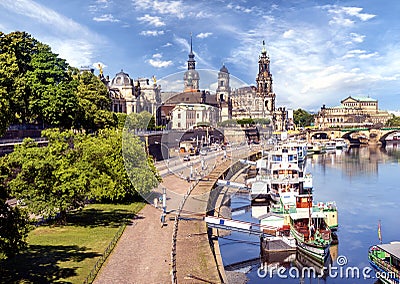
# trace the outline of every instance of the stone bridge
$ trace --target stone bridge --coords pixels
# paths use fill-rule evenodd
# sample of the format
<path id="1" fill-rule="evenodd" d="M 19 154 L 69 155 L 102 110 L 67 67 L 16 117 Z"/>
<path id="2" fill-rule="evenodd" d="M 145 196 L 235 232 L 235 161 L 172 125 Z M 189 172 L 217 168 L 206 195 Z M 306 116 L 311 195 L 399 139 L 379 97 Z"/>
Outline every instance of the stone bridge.
<path id="1" fill-rule="evenodd" d="M 307 130 L 306 135 L 307 141 L 311 141 L 314 139 L 326 139 L 343 138 L 349 140 L 351 144 L 386 144 L 386 139 L 391 137 L 395 135 L 400 135 L 400 128 L 382 128 L 378 129 L 360 128 L 353 128 L 351 129 L 340 129 L 318 130 Z"/>

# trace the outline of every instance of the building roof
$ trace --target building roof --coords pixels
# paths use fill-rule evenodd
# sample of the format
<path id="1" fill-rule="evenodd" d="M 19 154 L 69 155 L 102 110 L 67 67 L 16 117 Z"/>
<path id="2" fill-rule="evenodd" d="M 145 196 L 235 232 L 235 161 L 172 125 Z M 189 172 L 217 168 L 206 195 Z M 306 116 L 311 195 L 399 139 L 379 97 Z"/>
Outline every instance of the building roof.
<path id="1" fill-rule="evenodd" d="M 228 70 L 224 64 L 223 65 L 220 70 L 220 72 L 229 73 Z"/>
<path id="2" fill-rule="evenodd" d="M 400 259 L 400 242 L 394 242 L 387 244 L 383 244 L 377 245 L 379 248 L 394 256 L 399 259 Z"/>
<path id="3" fill-rule="evenodd" d="M 113 78 L 111 82 L 111 86 L 123 86 L 132 85 L 133 83 L 132 79 L 128 76 L 130 75 L 126 73 L 121 70 L 120 72 L 116 74 L 114 78 Z"/>
<path id="4" fill-rule="evenodd" d="M 165 104 L 168 105 L 176 105 L 181 103 L 188 104 L 200 104 L 204 103 L 202 97 L 204 92 L 200 91 L 191 91 L 189 92 L 184 92 L 174 95 L 166 100 Z M 211 95 L 208 93 L 206 93 L 205 98 L 205 104 L 208 104 L 213 106 L 217 106 L 218 104 L 216 95 Z"/>
<path id="5" fill-rule="evenodd" d="M 362 97 L 354 96 L 350 96 L 346 98 L 341 101 L 342 103 L 347 100 L 350 99 L 357 100 L 355 101 L 362 102 L 377 102 L 377 100 L 369 97 Z"/>

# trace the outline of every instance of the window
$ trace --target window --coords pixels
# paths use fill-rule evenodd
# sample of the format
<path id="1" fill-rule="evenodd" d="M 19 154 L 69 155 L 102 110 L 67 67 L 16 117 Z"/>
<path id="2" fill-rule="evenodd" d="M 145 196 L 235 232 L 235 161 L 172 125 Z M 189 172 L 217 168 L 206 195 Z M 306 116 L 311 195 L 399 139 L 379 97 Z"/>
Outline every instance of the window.
<path id="1" fill-rule="evenodd" d="M 220 81 L 220 85 L 221 87 L 224 86 L 224 81 Z"/>
<path id="2" fill-rule="evenodd" d="M 199 119 L 199 113 L 197 113 L 197 119 Z"/>
<path id="3" fill-rule="evenodd" d="M 181 118 L 181 114 L 179 112 L 178 114 L 178 119 L 180 119 Z"/>
<path id="4" fill-rule="evenodd" d="M 181 127 L 181 123 L 179 121 L 177 125 L 178 127 L 179 129 Z"/>

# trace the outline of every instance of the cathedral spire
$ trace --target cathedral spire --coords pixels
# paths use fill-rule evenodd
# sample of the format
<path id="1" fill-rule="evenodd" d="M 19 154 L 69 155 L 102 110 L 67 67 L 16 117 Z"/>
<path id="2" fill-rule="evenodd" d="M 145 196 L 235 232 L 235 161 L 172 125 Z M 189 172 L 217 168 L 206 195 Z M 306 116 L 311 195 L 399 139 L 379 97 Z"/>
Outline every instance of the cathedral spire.
<path id="1" fill-rule="evenodd" d="M 195 69 L 195 60 L 194 58 L 195 56 L 193 52 L 192 36 L 192 32 L 190 35 L 190 51 L 189 56 L 188 54 L 189 60 L 187 61 L 188 63 L 188 70 Z"/>

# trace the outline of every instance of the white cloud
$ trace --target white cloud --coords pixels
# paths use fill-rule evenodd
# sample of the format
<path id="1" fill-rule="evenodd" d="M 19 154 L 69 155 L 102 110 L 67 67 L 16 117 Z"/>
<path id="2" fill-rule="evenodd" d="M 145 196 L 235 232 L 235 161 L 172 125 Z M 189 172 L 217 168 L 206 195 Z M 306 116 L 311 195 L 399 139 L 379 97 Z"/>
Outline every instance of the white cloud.
<path id="1" fill-rule="evenodd" d="M 154 54 L 153 53 L 152 58 L 162 58 L 162 54 L 158 53 Z"/>
<path id="2" fill-rule="evenodd" d="M 120 20 L 113 18 L 115 17 L 111 14 L 104 14 L 98 17 L 93 17 L 93 20 L 99 22 L 119 22 Z"/>
<path id="3" fill-rule="evenodd" d="M 286 31 L 283 33 L 283 38 L 293 38 L 295 34 L 294 30 L 291 29 Z"/>
<path id="4" fill-rule="evenodd" d="M 378 56 L 378 52 L 374 52 L 375 53 L 364 54 L 362 54 L 358 57 L 361 59 L 367 59 L 369 58 Z"/>
<path id="5" fill-rule="evenodd" d="M 342 11 L 347 14 L 351 16 L 357 17 L 363 21 L 366 21 L 371 19 L 375 17 L 377 15 L 362 13 L 360 12 L 364 9 L 363 8 L 355 7 L 342 7 Z"/>
<path id="6" fill-rule="evenodd" d="M 165 14 L 177 17 L 177 18 L 182 19 L 186 16 L 185 15 L 182 1 L 155 0 L 133 0 L 134 7 L 138 10 L 141 11 L 145 10 L 149 10 L 153 12 L 165 15 Z"/>
<path id="7" fill-rule="evenodd" d="M 195 36 L 198 38 L 199 38 L 203 39 L 208 37 L 212 35 L 214 33 L 208 32 L 204 33 L 200 33 Z"/>
<path id="8" fill-rule="evenodd" d="M 139 17 L 138 16 L 137 20 L 143 23 L 146 23 L 156 27 L 166 26 L 165 22 L 162 21 L 160 17 L 156 16 L 151 16 L 148 14 L 143 15 L 145 16 Z"/>
<path id="9" fill-rule="evenodd" d="M 158 68 L 164 68 L 172 65 L 173 63 L 173 62 L 169 60 L 170 61 L 164 61 L 157 59 L 158 60 L 150 59 L 147 62 L 152 66 Z"/>
<path id="10" fill-rule="evenodd" d="M 145 31 L 142 31 L 141 30 L 140 35 L 147 36 L 154 36 L 163 35 L 164 33 L 164 31 L 162 30 L 149 30 Z"/>
<path id="11" fill-rule="evenodd" d="M 365 35 L 361 35 L 356 33 L 350 33 L 350 35 L 352 42 L 358 43 L 362 43 L 364 40 L 366 36 Z"/>
<path id="12" fill-rule="evenodd" d="M 332 25 L 336 25 L 334 24 L 345 26 L 352 26 L 355 22 L 354 20 L 347 18 L 350 17 L 357 18 L 362 21 L 367 21 L 375 17 L 376 17 L 376 15 L 364 13 L 360 13 L 363 11 L 363 8 L 357 7 L 345 7 L 334 5 L 327 5 L 322 7 L 323 8 L 327 8 L 329 14 L 333 15 L 332 20 L 328 21 Z"/>
<path id="13" fill-rule="evenodd" d="M 172 43 L 168 42 L 161 47 L 167 47 L 172 46 Z"/>
<path id="14" fill-rule="evenodd" d="M 69 64 L 76 67 L 83 65 L 91 65 L 93 61 L 92 59 L 98 47 L 104 45 L 105 41 L 103 37 L 93 31 L 69 18 L 62 15 L 51 9 L 30 0 L 1 0 L 0 4 L 10 13 L 16 14 L 17 16 L 29 21 L 29 25 L 34 28 L 30 30 L 36 30 L 35 34 L 35 38 L 51 46 L 52 50 L 62 58 L 66 59 Z"/>

